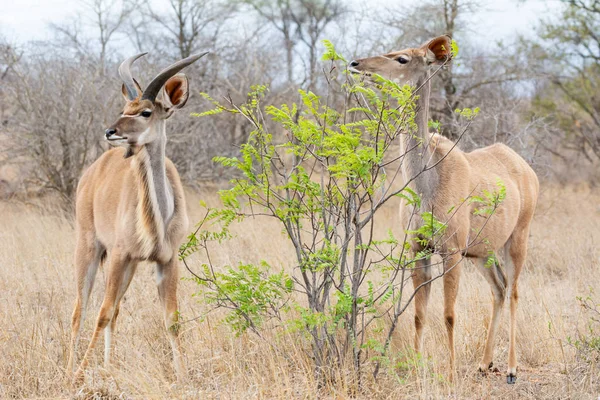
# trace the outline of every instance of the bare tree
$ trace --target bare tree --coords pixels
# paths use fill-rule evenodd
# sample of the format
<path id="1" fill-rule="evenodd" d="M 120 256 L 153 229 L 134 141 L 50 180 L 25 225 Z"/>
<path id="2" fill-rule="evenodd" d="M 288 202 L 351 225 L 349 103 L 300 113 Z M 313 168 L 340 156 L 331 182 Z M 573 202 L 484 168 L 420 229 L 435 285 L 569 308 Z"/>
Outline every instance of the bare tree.
<path id="1" fill-rule="evenodd" d="M 15 66 L 17 66 L 23 55 L 23 50 L 20 49 L 13 44 L 7 41 L 4 37 L 0 37 L 0 81 L 3 85 L 0 85 L 0 124 L 4 125 L 6 120 L 6 114 L 11 107 L 9 101 L 7 101 L 7 96 L 6 85 L 9 81 L 12 73 L 14 75 Z"/>
<path id="2" fill-rule="evenodd" d="M 128 20 L 132 13 L 137 7 L 137 0 L 88 0 L 85 5 L 91 10 L 94 20 L 93 25 L 97 31 L 97 37 L 100 47 L 99 60 L 100 58 L 100 70 L 104 72 L 106 62 L 109 43 L 116 33 L 121 29 Z"/>
<path id="3" fill-rule="evenodd" d="M 0 81 L 6 79 L 8 75 L 15 66 L 20 60 L 23 55 L 23 51 L 17 48 L 14 44 L 7 42 L 4 38 L 0 38 Z"/>
<path id="4" fill-rule="evenodd" d="M 296 33 L 296 26 L 293 9 L 293 0 L 275 0 L 271 1 L 249 0 L 242 0 L 242 3 L 249 5 L 258 15 L 262 19 L 264 20 L 282 36 L 286 59 L 286 69 L 287 81 L 289 84 L 293 83 L 294 69 L 294 50 L 298 40 Z"/>
<path id="5" fill-rule="evenodd" d="M 338 21 L 347 9 L 342 0 L 274 0 L 270 1 L 250 0 L 242 0 L 242 3 L 249 5 L 255 12 L 282 36 L 286 57 L 286 70 L 288 83 L 294 83 L 294 53 L 297 49 L 298 43 L 302 43 L 307 47 L 309 62 L 304 83 L 308 82 L 310 88 L 314 82 L 318 57 L 318 44 L 328 26 L 333 22 Z"/>
<path id="6" fill-rule="evenodd" d="M 297 0 L 297 11 L 293 15 L 300 41 L 304 43 L 308 49 L 309 62 L 307 79 L 309 88 L 313 87 L 316 76 L 316 72 L 317 62 L 319 58 L 318 49 L 318 43 L 323 37 L 324 32 L 329 25 L 339 19 L 347 10 L 343 2 L 339 0 Z"/>
<path id="7" fill-rule="evenodd" d="M 162 28 L 157 38 L 166 53 L 171 53 L 170 49 L 176 49 L 180 58 L 187 57 L 199 49 L 214 48 L 225 26 L 225 21 L 233 16 L 234 4 L 219 0 L 169 0 L 168 9 L 159 11 L 148 4 L 143 13 L 147 20 L 142 25 L 138 25 L 146 37 L 151 36 L 150 31 L 156 31 L 156 24 Z"/>
<path id="8" fill-rule="evenodd" d="M 15 68 L 16 77 L 7 85 L 11 100 L 16 107 L 8 122 L 7 131 L 12 145 L 11 150 L 12 155 L 24 157 L 37 166 L 31 169 L 31 178 L 38 187 L 54 191 L 62 195 L 65 200 L 70 200 L 74 195 L 81 171 L 103 150 L 99 145 L 105 123 L 115 111 L 116 99 L 115 90 L 107 90 L 112 83 L 92 68 L 87 60 L 76 63 L 58 58 L 44 58 L 40 57 L 21 64 Z"/>
<path id="9" fill-rule="evenodd" d="M 61 37 L 65 39 L 67 44 L 75 53 L 77 57 L 88 56 L 92 53 L 97 54 L 99 65 L 99 73 L 105 73 L 110 47 L 110 42 L 115 39 L 116 35 L 123 30 L 137 8 L 137 0 L 88 0 L 82 3 L 84 7 L 79 13 L 63 24 L 51 24 L 51 28 Z M 90 38 L 84 34 L 83 26 L 90 27 L 95 34 Z"/>
<path id="10" fill-rule="evenodd" d="M 591 161 L 600 160 L 600 74 L 600 4 L 597 0 L 562 0 L 561 18 L 543 22 L 539 32 L 539 38 L 534 42 L 529 42 L 524 50 L 533 55 L 529 61 L 528 67 L 543 71 L 550 84 L 539 85 L 533 106 L 536 112 L 546 115 L 550 115 L 561 128 L 565 145 L 581 154 Z"/>

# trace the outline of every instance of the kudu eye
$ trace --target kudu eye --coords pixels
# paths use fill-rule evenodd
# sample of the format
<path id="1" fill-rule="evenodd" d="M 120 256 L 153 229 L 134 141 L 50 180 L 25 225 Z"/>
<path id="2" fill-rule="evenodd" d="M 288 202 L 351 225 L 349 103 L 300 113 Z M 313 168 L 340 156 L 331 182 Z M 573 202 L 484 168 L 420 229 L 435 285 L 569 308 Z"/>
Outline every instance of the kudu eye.
<path id="1" fill-rule="evenodd" d="M 152 112 L 147 110 L 143 111 L 142 111 L 140 115 L 143 117 L 148 118 L 152 115 Z"/>
<path id="2" fill-rule="evenodd" d="M 401 64 L 406 64 L 410 61 L 406 58 L 401 56 L 396 60 Z"/>

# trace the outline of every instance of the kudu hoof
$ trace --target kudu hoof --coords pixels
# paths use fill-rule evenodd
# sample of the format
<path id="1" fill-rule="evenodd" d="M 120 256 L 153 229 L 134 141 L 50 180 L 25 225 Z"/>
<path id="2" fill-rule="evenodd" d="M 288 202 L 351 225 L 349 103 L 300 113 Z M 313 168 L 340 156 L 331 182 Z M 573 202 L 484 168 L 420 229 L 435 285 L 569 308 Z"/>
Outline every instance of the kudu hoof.
<path id="1" fill-rule="evenodd" d="M 84 383 L 85 381 L 84 376 L 84 372 L 82 369 L 78 369 L 74 375 L 72 377 L 70 384 L 71 384 L 71 388 L 76 388 L 81 387 Z"/>
<path id="2" fill-rule="evenodd" d="M 507 384 L 515 384 L 517 379 L 517 377 L 516 375 L 511 373 L 507 375 Z"/>
<path id="3" fill-rule="evenodd" d="M 490 362 L 487 368 L 482 368 L 481 365 L 478 369 L 478 371 L 482 374 L 480 375 L 486 376 L 490 372 L 495 373 L 499 372 L 498 368 L 496 368 L 493 366 L 493 362 Z"/>

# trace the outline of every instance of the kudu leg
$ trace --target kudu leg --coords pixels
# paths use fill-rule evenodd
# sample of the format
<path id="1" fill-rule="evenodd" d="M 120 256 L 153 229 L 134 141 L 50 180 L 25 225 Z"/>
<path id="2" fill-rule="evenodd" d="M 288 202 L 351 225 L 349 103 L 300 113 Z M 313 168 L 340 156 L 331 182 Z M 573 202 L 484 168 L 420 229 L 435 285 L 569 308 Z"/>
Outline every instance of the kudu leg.
<path id="1" fill-rule="evenodd" d="M 422 352 L 423 344 L 424 328 L 426 323 L 427 306 L 431 288 L 431 283 L 423 285 L 423 284 L 431 279 L 431 260 L 423 260 L 416 263 L 412 275 L 414 289 L 417 290 L 414 298 L 415 310 L 415 342 L 414 347 L 416 352 L 418 353 Z"/>
<path id="2" fill-rule="evenodd" d="M 71 328 L 71 336 L 69 356 L 67 367 L 67 376 L 69 380 L 74 372 L 74 367 L 77 360 L 77 352 L 82 329 L 85 321 L 87 305 L 93 286 L 99 264 L 104 253 L 104 248 L 97 245 L 93 239 L 87 240 L 84 238 L 80 238 L 77 243 L 75 255 L 76 280 L 77 284 L 77 295 L 72 315 Z"/>
<path id="3" fill-rule="evenodd" d="M 122 289 L 126 275 L 126 268 L 130 265 L 130 261 L 127 257 L 123 257 L 118 251 L 114 251 L 110 256 L 110 259 L 106 281 L 106 287 L 104 299 L 100 309 L 98 317 L 96 322 L 96 326 L 89 344 L 78 370 L 74 378 L 75 383 L 82 381 L 84 371 L 88 364 L 88 360 L 95 346 L 101 331 L 106 328 L 111 321 L 114 315 L 118 295 Z"/>
<path id="4" fill-rule="evenodd" d="M 182 355 L 179 334 L 179 317 L 177 297 L 177 289 L 179 272 L 178 269 L 178 258 L 175 253 L 169 263 L 163 265 L 157 264 L 157 283 L 159 296 L 164 309 L 164 316 L 165 326 L 172 350 L 174 367 L 178 380 L 184 380 L 187 376 L 187 372 Z"/>
<path id="5" fill-rule="evenodd" d="M 494 345 L 502 310 L 506 294 L 506 278 L 503 273 L 499 264 L 489 265 L 486 258 L 478 258 L 473 260 L 474 264 L 489 284 L 491 289 L 493 299 L 491 317 L 488 328 L 487 336 L 482 360 L 479 366 L 479 371 L 485 373 L 493 367 L 493 359 Z"/>
<path id="6" fill-rule="evenodd" d="M 450 356 L 450 379 L 454 379 L 455 369 L 455 350 L 454 341 L 455 309 L 455 304 L 458 292 L 461 270 L 461 264 L 462 254 L 453 254 L 455 255 L 446 256 L 444 263 L 444 268 L 445 270 L 443 278 L 444 290 L 444 311 L 445 323 L 447 331 Z"/>
<path id="7" fill-rule="evenodd" d="M 510 321 L 509 344 L 509 351 L 507 377 L 507 383 L 512 384 L 516 383 L 517 375 L 516 335 L 517 325 L 516 316 L 518 301 L 518 278 L 525 263 L 527 251 L 527 243 L 529 228 L 514 233 L 506 246 L 509 257 L 507 257 L 506 268 L 508 284 L 508 297 L 510 301 Z"/>
<path id="8" fill-rule="evenodd" d="M 114 311 L 110 323 L 106 326 L 104 331 L 105 335 L 105 346 L 104 365 L 106 369 L 110 366 L 112 334 L 115 332 L 116 323 L 120 308 L 120 303 L 131 282 L 136 270 L 137 264 L 136 262 L 130 262 L 124 265 L 123 276 L 115 301 Z"/>

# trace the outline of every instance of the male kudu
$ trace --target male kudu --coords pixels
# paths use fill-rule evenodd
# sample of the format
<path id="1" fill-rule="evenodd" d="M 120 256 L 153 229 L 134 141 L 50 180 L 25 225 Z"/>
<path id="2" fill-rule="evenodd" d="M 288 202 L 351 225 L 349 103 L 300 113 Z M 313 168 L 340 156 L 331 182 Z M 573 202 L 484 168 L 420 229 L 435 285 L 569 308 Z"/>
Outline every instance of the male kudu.
<path id="1" fill-rule="evenodd" d="M 354 60 L 348 65 L 351 73 L 368 75 L 377 74 L 401 84 L 408 84 L 418 89 L 415 120 L 417 127 L 417 133 L 404 135 L 401 146 L 406 153 L 401 165 L 404 181 L 412 180 L 409 186 L 421 196 L 422 202 L 418 214 L 428 211 L 447 225 L 442 239 L 428 245 L 444 257 L 444 310 L 449 343 L 451 370 L 454 374 L 455 353 L 454 348 L 455 302 L 459 284 L 461 259 L 466 256 L 471 259 L 491 286 L 493 297 L 493 308 L 483 357 L 479 367 L 483 373 L 492 367 L 493 347 L 502 307 L 507 295 L 510 300 L 510 335 L 507 378 L 508 383 L 515 383 L 517 368 L 516 345 L 516 315 L 518 296 L 518 279 L 526 259 L 528 235 L 538 196 L 539 184 L 535 172 L 518 154 L 504 144 L 496 144 L 467 153 L 460 150 L 455 143 L 437 134 L 431 135 L 428 130 L 431 71 L 449 62 L 451 57 L 451 39 L 447 36 L 439 36 L 420 48 L 411 48 L 378 56 Z M 506 187 L 506 197 L 490 217 L 474 212 L 478 205 L 464 200 L 474 196 L 484 197 L 484 191 L 495 192 L 499 181 Z M 415 295 L 415 349 L 421 352 L 430 284 L 426 284 Z M 430 260 L 421 260 L 416 263 L 412 277 L 415 288 L 432 279 Z M 404 226 L 414 231 L 418 228 L 417 218 L 409 218 L 413 211 L 402 204 L 401 213 Z M 485 263 L 492 254 L 500 253 L 504 250 L 504 271 L 499 262 Z M 412 251 L 416 253 L 425 247 L 413 240 Z M 472 241 L 476 235 L 480 240 Z"/>
<path id="2" fill-rule="evenodd" d="M 104 259 L 108 260 L 106 267 L 106 290 L 91 340 L 75 377 L 76 381 L 83 378 L 83 372 L 101 331 L 105 332 L 105 345 L 104 362 L 107 367 L 110 361 L 111 339 L 119 312 L 119 304 L 130 283 L 139 261 L 155 262 L 159 298 L 164 308 L 164 319 L 173 353 L 174 365 L 178 378 L 184 377 L 186 372 L 181 353 L 178 335 L 177 285 L 178 281 L 178 248 L 186 233 L 188 222 L 184 193 L 178 172 L 172 162 L 165 157 L 166 133 L 166 120 L 178 109 L 184 106 L 188 98 L 188 81 L 185 75 L 176 73 L 206 54 L 193 55 L 170 66 L 158 74 L 144 91 L 131 75 L 130 67 L 143 53 L 127 59 L 119 66 L 119 74 L 123 82 L 122 91 L 126 103 L 121 115 L 105 133 L 106 139 L 114 148 L 106 152 L 86 170 L 79 183 L 76 198 L 76 232 L 77 240 L 75 258 L 77 285 L 77 297 L 73 313 L 71 345 L 67 372 L 72 374 L 87 303 L 93 286 L 98 267 Z M 156 99 L 162 89 L 162 100 Z"/>

